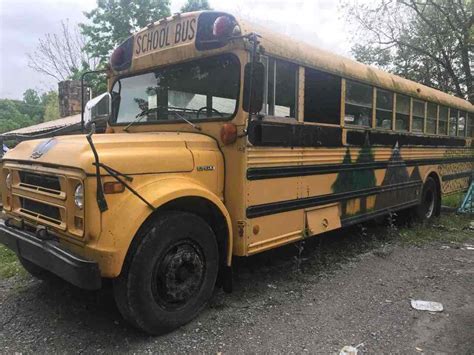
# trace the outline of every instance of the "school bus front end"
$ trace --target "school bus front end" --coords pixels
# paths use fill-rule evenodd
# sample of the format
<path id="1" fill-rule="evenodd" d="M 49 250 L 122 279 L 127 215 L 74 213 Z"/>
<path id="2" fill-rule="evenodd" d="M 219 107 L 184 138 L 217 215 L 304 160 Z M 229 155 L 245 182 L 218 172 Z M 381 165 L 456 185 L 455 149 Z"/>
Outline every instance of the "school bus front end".
<path id="1" fill-rule="evenodd" d="M 238 135 L 243 133 L 246 113 L 242 111 L 241 95 L 244 66 L 248 60 L 248 53 L 234 17 L 220 13 L 206 12 L 173 17 L 151 25 L 131 37 L 114 51 L 108 76 L 110 94 L 104 96 L 112 107 L 107 133 L 97 134 L 87 121 L 88 134 L 23 141 L 4 155 L 0 179 L 6 222 L 0 226 L 0 240 L 17 253 L 22 264 L 32 275 L 45 279 L 54 273 L 80 288 L 100 289 L 103 277 L 113 279 L 116 302 L 123 316 L 140 329 L 156 334 L 171 330 L 193 318 L 208 300 L 218 278 L 225 289 L 230 290 L 230 268 L 235 228 L 230 216 L 243 217 L 243 143 L 235 144 Z M 228 37 L 235 37 L 234 41 L 221 41 L 214 33 L 213 23 Z M 225 186 L 227 175 L 234 187 Z"/>

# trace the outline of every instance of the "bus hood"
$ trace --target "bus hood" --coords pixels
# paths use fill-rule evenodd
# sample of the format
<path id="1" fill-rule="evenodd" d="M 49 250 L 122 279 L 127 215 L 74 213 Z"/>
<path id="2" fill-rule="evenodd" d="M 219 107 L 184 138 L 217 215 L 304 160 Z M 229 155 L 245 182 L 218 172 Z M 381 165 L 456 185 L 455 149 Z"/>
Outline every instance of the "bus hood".
<path id="1" fill-rule="evenodd" d="M 99 134 L 91 136 L 101 162 L 124 174 L 163 173 L 192 171 L 194 167 L 193 156 L 187 144 L 192 142 L 194 146 L 209 147 L 207 149 L 215 149 L 216 144 L 214 140 L 204 135 L 190 133 L 172 132 L 161 132 L 157 133 L 133 133 Z M 69 167 L 81 169 L 89 174 L 95 174 L 94 158 L 93 153 L 85 135 L 70 135 L 22 142 L 5 154 L 2 160 L 11 161 L 26 162 L 30 164 L 37 164 Z"/>

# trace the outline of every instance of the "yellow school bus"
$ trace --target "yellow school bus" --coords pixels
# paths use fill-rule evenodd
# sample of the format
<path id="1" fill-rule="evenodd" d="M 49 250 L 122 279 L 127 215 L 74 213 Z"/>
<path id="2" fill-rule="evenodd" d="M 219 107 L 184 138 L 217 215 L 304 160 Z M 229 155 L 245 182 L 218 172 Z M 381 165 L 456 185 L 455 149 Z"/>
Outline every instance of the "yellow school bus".
<path id="1" fill-rule="evenodd" d="M 112 279 L 115 297 L 122 315 L 133 325 L 151 334 L 165 333 L 191 320 L 205 305 L 217 285 L 231 291 L 233 256 L 249 256 L 315 235 L 404 209 L 421 219 L 431 219 L 440 213 L 441 195 L 465 190 L 470 183 L 474 160 L 472 146 L 474 107 L 467 101 L 276 34 L 222 12 L 209 11 L 180 14 L 155 22 L 130 37 L 112 53 L 108 73 L 108 92 L 85 106 L 85 134 L 24 141 L 3 156 L 1 191 L 6 218 L 0 233 L 1 241 L 16 252 L 23 266 L 39 279 L 55 274 L 84 289 L 100 289 L 103 279 Z M 105 133 L 94 133 L 94 122 L 106 116 L 108 121 Z"/>

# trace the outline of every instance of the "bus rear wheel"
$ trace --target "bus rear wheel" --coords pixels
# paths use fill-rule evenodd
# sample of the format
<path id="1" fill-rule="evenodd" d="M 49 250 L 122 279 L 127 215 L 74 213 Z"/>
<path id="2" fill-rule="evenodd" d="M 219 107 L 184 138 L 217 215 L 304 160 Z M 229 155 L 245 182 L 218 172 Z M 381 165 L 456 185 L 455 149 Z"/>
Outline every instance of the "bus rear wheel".
<path id="1" fill-rule="evenodd" d="M 428 177 L 423 185 L 421 196 L 421 200 L 420 204 L 416 207 L 414 213 L 417 220 L 422 221 L 426 221 L 431 220 L 439 214 L 440 205 L 440 197 L 437 185 L 435 181 L 432 177 Z"/>
<path id="2" fill-rule="evenodd" d="M 215 285 L 218 271 L 218 249 L 215 236 L 209 225 L 202 219 L 194 214 L 178 212 L 165 212 L 156 220 L 127 260 L 120 275 L 114 282 L 114 292 L 118 308 L 124 317 L 134 326 L 150 334 L 164 334 L 192 320 L 204 307 L 211 296 Z"/>

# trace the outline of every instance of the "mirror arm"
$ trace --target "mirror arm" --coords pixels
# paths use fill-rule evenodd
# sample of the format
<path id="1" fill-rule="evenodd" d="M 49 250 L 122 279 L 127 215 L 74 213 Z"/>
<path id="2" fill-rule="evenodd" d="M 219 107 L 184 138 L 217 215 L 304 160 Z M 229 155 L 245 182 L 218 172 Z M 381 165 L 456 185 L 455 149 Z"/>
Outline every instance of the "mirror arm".
<path id="1" fill-rule="evenodd" d="M 250 121 L 252 117 L 251 108 L 252 105 L 251 100 L 253 87 L 254 65 L 254 64 L 256 60 L 256 56 L 259 42 L 258 39 L 259 35 L 255 33 L 251 33 L 246 36 L 251 43 L 253 44 L 252 49 L 250 67 L 250 80 L 249 84 L 248 101 L 249 105 L 248 109 L 249 115 L 248 120 Z"/>
<path id="2" fill-rule="evenodd" d="M 107 73 L 109 69 L 100 69 L 102 70 L 87 71 L 83 73 L 82 72 L 81 79 L 81 132 L 85 134 L 84 114 L 85 103 L 84 100 L 84 80 L 87 75 L 94 74 L 98 74 Z"/>

